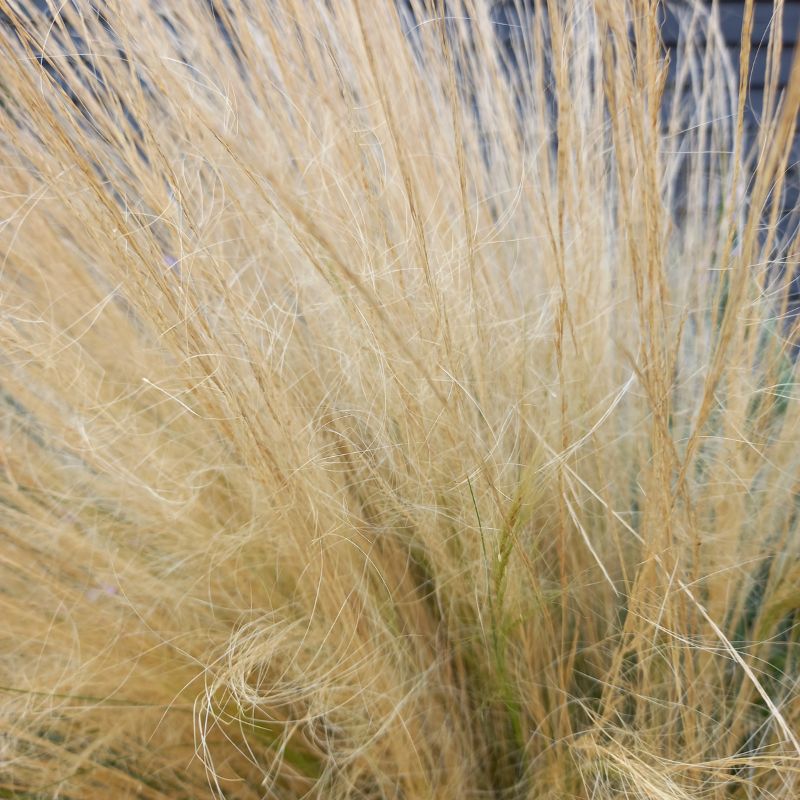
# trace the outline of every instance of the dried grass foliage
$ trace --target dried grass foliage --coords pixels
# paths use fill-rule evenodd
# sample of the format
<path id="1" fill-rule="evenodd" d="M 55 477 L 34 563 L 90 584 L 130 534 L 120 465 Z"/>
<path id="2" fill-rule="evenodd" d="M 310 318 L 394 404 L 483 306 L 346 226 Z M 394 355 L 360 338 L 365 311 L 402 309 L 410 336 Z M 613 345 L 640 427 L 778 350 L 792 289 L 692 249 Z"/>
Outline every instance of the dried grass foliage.
<path id="1" fill-rule="evenodd" d="M 488 2 L 418 3 L 414 20 L 387 0 L 231 0 L 208 7 L 188 0 L 51 4 L 54 21 L 11 0 L 0 0 L 7 22 L 0 37 L 0 796 L 40 798 L 459 798 L 796 798 L 798 791 L 800 704 L 797 643 L 800 431 L 789 289 L 798 250 L 781 211 L 800 95 L 797 67 L 784 94 L 771 89 L 767 118 L 756 141 L 744 135 L 747 75 L 738 82 L 714 22 L 703 6 L 685 6 L 685 25 L 708 35 L 683 40 L 670 84 L 654 2 L 558 0 L 512 18 L 510 50 L 499 43 Z"/>

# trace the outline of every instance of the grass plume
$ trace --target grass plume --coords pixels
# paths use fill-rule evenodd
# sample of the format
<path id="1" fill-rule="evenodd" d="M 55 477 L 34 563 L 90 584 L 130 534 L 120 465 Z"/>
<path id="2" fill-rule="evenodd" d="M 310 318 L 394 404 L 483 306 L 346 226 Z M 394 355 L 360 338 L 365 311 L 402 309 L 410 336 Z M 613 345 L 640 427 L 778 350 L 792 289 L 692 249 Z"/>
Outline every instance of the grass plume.
<path id="1" fill-rule="evenodd" d="M 343 800 L 792 799 L 800 793 L 800 694 L 798 683 L 800 404 L 795 394 L 797 241 L 790 168 L 800 96 L 798 62 L 782 92 L 772 69 L 760 130 L 747 129 L 749 43 L 736 70 L 708 6 L 683 3 L 680 45 L 666 53 L 653 0 L 519 0 L 499 25 L 495 4 L 478 0 L 241 0 L 0 2 L 0 767 L 0 797 L 81 799 L 318 798 Z M 779 14 L 768 43 L 772 65 L 780 63 Z M 754 3 L 747 2 L 742 41 L 749 42 Z"/>

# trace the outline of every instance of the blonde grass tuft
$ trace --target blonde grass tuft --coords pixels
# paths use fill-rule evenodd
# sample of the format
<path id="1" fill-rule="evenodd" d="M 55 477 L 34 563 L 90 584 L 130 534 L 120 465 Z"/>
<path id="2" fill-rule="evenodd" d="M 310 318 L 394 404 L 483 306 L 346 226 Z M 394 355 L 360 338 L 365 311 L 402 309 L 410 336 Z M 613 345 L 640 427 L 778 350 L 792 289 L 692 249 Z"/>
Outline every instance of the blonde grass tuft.
<path id="1" fill-rule="evenodd" d="M 760 129 L 748 128 L 748 44 L 737 69 L 724 45 L 715 9 L 688 2 L 676 7 L 685 36 L 666 53 L 653 0 L 519 0 L 499 23 L 496 4 L 480 0 L 48 1 L 0 1 L 0 797 L 78 800 L 212 798 L 514 799 L 789 800 L 800 795 L 800 693 L 798 686 L 800 407 L 796 390 L 796 239 L 790 168 L 800 94 L 798 62 L 783 92 L 772 69 Z M 782 41 L 777 16 L 767 46 L 777 65 Z M 747 2 L 742 39 L 749 43 L 754 3 Z"/>

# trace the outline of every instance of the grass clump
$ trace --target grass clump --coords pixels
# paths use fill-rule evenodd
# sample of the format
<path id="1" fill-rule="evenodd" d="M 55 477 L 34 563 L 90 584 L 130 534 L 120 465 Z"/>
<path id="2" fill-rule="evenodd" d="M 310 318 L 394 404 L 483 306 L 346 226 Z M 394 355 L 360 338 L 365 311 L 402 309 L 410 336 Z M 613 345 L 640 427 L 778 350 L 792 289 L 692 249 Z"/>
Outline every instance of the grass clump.
<path id="1" fill-rule="evenodd" d="M 787 178 L 800 96 L 798 67 L 782 93 L 772 81 L 760 131 L 746 131 L 747 48 L 738 80 L 712 14 L 702 4 L 683 6 L 685 37 L 669 57 L 661 44 L 657 3 L 574 0 L 514 4 L 499 27 L 493 3 L 373 0 L 49 3 L 0 0 L 3 76 L 0 118 L 0 796 L 47 798 L 319 798 L 348 799 L 795 798 L 800 764 L 797 625 L 800 531 L 797 510 L 800 424 L 790 295 L 797 251 Z"/>

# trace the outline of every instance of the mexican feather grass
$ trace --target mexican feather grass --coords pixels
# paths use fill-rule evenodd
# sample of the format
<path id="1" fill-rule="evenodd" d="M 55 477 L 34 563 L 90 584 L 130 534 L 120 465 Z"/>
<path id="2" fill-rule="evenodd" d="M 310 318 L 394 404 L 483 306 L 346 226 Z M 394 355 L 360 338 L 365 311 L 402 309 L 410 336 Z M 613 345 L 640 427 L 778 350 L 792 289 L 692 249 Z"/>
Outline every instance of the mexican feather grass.
<path id="1" fill-rule="evenodd" d="M 499 18 L 492 3 L 467 0 L 397 4 L 388 0 L 0 2 L 0 797 L 74 800 L 211 798 L 452 799 L 792 799 L 800 796 L 800 400 L 796 387 L 796 227 L 791 202 L 791 153 L 800 98 L 800 65 L 780 92 L 781 2 L 768 41 L 768 91 L 760 128 L 749 131 L 749 44 L 733 63 L 709 6 L 683 4 L 680 45 L 669 54 L 661 43 L 659 6 L 648 0 L 540 0 Z M 750 42 L 754 5 L 746 4 L 742 41 Z"/>

